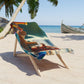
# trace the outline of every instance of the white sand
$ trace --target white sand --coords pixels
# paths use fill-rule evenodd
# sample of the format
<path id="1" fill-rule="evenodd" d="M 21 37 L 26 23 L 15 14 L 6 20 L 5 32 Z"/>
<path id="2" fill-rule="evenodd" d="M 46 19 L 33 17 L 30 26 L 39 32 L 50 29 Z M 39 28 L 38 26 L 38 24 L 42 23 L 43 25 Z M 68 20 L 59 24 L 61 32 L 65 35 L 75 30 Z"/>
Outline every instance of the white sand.
<path id="1" fill-rule="evenodd" d="M 67 54 L 69 53 L 63 54 L 61 52 L 61 55 L 63 59 L 70 69 L 67 69 L 63 67 L 63 65 L 55 55 L 50 56 L 46 56 L 43 60 L 40 61 L 36 60 L 37 63 L 41 71 L 41 75 L 43 75 L 40 77 L 37 75 L 31 63 L 31 62 L 27 56 L 21 56 L 15 57 L 13 56 L 14 44 L 15 39 L 14 35 L 9 35 L 5 38 L 1 40 L 0 41 L 0 84 L 84 84 L 84 34 L 61 34 L 49 33 L 48 36 L 51 41 L 60 48 L 72 48 L 74 50 L 74 54 Z M 22 51 L 22 50 L 18 44 L 17 51 Z"/>

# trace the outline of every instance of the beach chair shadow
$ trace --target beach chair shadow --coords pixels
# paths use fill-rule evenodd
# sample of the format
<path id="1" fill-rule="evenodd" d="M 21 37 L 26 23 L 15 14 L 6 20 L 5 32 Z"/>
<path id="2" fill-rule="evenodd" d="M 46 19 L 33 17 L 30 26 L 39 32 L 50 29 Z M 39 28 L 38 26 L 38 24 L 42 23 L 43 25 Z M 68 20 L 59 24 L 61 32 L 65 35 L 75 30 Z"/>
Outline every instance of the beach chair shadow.
<path id="1" fill-rule="evenodd" d="M 54 49 L 55 53 L 62 63 L 63 63 L 64 67 L 66 67 L 68 70 L 68 67 L 65 63 L 60 55 L 60 51 L 63 50 L 66 52 L 72 53 L 73 52 L 72 49 L 64 48 L 66 49 L 61 49 L 54 45 L 48 38 L 45 32 L 40 28 L 39 27 L 37 23 L 33 22 L 27 22 L 29 23 L 23 22 L 15 22 L 11 23 L 11 28 L 14 30 L 16 38 L 15 42 L 15 46 L 13 55 L 16 56 L 18 56 L 18 54 L 16 54 L 17 40 L 26 54 L 27 55 L 28 55 L 34 67 L 34 68 L 39 76 L 41 76 L 40 71 L 33 57 L 37 58 L 39 60 L 43 59 L 43 58 L 46 54 L 51 55 L 52 52 Z M 40 47 L 38 47 L 40 43 L 41 44 L 43 45 Z M 34 48 L 31 47 L 34 46 Z"/>
<path id="2" fill-rule="evenodd" d="M 13 56 L 13 52 L 7 52 L 3 53 L 0 53 L 0 57 L 7 62 L 13 64 L 14 65 L 23 72 L 27 73 L 25 74 L 30 76 L 35 74 L 36 74 L 36 73 L 33 66 L 32 65 L 32 64 L 28 56 L 22 55 L 21 57 L 21 55 L 17 57 L 15 57 Z M 41 72 L 48 70 L 55 69 L 59 69 L 57 68 L 63 67 L 63 66 L 57 63 L 55 63 L 45 59 L 38 61 L 40 60 L 35 59 L 36 62 Z M 23 52 L 18 52 L 21 53 Z"/>

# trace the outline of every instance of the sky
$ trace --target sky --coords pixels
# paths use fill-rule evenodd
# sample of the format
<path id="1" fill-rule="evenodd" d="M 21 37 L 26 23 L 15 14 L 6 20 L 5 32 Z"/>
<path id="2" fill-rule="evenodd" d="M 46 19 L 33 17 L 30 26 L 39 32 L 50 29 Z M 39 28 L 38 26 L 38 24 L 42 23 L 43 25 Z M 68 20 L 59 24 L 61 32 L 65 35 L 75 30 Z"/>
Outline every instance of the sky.
<path id="1" fill-rule="evenodd" d="M 35 17 L 32 21 L 28 12 L 28 7 L 26 3 L 24 5 L 22 9 L 23 9 L 23 11 L 21 14 L 20 11 L 16 17 L 15 21 L 24 22 L 36 22 L 40 25 L 61 25 L 62 20 L 64 24 L 69 25 L 80 25 L 84 24 L 84 0 L 58 0 L 58 5 L 56 7 L 51 3 L 47 0 L 39 0 L 40 3 L 38 12 L 36 17 Z M 5 9 L 4 6 L 0 12 L 0 17 L 2 17 L 6 18 L 9 20 L 12 18 L 10 16 L 9 18 L 5 17 Z"/>

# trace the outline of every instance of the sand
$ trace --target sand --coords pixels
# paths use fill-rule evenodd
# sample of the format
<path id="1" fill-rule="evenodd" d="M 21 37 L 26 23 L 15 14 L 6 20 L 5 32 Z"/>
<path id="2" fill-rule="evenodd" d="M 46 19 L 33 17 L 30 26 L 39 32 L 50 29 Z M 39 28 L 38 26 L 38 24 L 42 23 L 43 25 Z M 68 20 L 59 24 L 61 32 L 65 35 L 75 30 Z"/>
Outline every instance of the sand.
<path id="1" fill-rule="evenodd" d="M 60 48 L 72 48 L 74 50 L 74 54 L 65 53 L 61 53 L 61 55 L 66 64 L 68 65 L 69 69 L 64 68 L 62 63 L 59 60 L 56 55 L 47 56 L 42 60 L 40 61 L 35 59 L 36 62 L 39 67 L 39 68 L 41 72 L 41 77 L 37 75 L 28 56 L 23 55 L 23 56 L 14 57 L 13 54 L 15 38 L 15 36 L 10 34 L 5 38 L 1 40 L 0 41 L 0 84 L 84 84 L 84 34 L 61 34 L 51 33 L 47 33 L 47 34 L 49 38 L 54 44 Z M 17 52 L 23 52 L 18 43 L 17 50 Z"/>

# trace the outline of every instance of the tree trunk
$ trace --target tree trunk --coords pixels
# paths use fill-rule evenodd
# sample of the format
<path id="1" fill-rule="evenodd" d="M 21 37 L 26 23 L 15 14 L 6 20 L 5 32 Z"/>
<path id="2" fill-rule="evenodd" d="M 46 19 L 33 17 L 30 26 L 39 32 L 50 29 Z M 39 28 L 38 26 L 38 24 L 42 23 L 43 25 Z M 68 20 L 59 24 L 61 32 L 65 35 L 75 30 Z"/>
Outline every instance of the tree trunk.
<path id="1" fill-rule="evenodd" d="M 6 36 L 10 29 L 10 25 L 15 19 L 18 13 L 24 4 L 26 0 L 22 0 L 21 4 L 19 6 L 16 10 L 11 19 L 4 29 L 0 34 L 0 39 L 4 38 Z"/>

